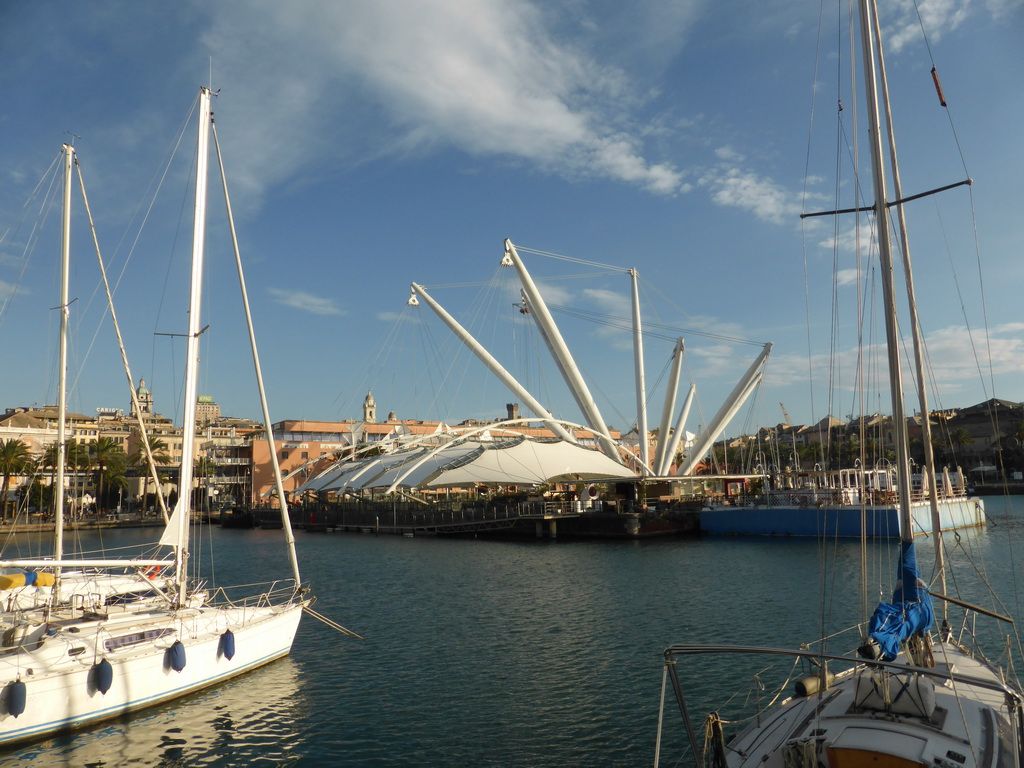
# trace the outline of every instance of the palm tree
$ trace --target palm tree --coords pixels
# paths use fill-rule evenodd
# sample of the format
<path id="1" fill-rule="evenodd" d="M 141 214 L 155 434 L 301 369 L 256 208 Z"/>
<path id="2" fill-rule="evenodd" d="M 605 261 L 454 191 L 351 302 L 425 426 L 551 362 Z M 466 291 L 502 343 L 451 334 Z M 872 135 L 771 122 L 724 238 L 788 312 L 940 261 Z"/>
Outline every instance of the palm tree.
<path id="1" fill-rule="evenodd" d="M 70 439 L 66 443 L 66 453 L 65 458 L 66 466 L 66 470 L 75 472 L 77 477 L 77 472 L 88 472 L 92 465 L 92 460 L 89 445 L 85 443 L 80 443 Z"/>
<path id="2" fill-rule="evenodd" d="M 102 512 L 104 500 L 104 485 L 106 480 L 108 485 L 120 485 L 123 481 L 123 476 L 126 464 L 126 458 L 122 445 L 115 439 L 108 437 L 101 437 L 91 446 L 90 455 L 92 463 L 97 469 L 97 495 L 98 507 Z"/>
<path id="3" fill-rule="evenodd" d="M 1019 470 L 1024 467 L 1024 421 L 1019 421 L 1012 428 L 1010 434 L 1014 448 L 1014 469 Z"/>
<path id="4" fill-rule="evenodd" d="M 0 491 L 0 499 L 2 499 L 2 507 L 0 507 L 0 517 L 7 519 L 8 493 L 10 485 L 10 478 L 23 472 L 29 460 L 29 455 L 27 447 L 20 439 L 12 438 L 7 440 L 0 441 L 0 472 L 3 476 L 2 487 Z"/>
<path id="5" fill-rule="evenodd" d="M 960 427 L 950 432 L 949 439 L 954 451 L 954 457 L 959 449 L 962 455 L 962 450 L 975 442 L 975 438 L 973 438 L 965 427 Z"/>
<path id="6" fill-rule="evenodd" d="M 1011 435 L 1019 444 L 1024 444 L 1024 421 L 1019 421 L 1013 428 Z"/>
<path id="7" fill-rule="evenodd" d="M 22 467 L 20 474 L 27 478 L 27 482 L 22 485 L 17 502 L 23 510 L 32 505 L 30 499 L 30 492 L 33 486 L 38 484 L 39 463 L 36 457 L 29 455 Z"/>
<path id="8" fill-rule="evenodd" d="M 203 506 L 208 506 L 209 498 L 209 483 L 202 483 L 202 480 L 209 478 L 215 474 L 215 467 L 212 461 L 206 456 L 201 456 L 196 458 L 194 464 L 193 475 L 196 480 L 200 481 L 200 488 L 195 490 L 202 492 L 200 496 Z"/>
<path id="9" fill-rule="evenodd" d="M 170 464 L 172 460 L 167 451 L 168 447 L 166 442 L 157 436 L 153 435 L 147 435 L 147 440 L 154 464 L 158 466 L 164 466 Z M 141 468 L 144 473 L 144 480 L 142 496 L 143 511 L 145 509 L 151 475 L 147 468 L 148 461 L 144 450 L 139 450 L 132 454 L 130 462 L 133 467 Z"/>
<path id="10" fill-rule="evenodd" d="M 50 470 L 50 484 L 51 488 L 55 486 L 56 471 L 59 458 L 58 444 L 55 442 L 47 445 L 39 460 L 39 464 L 40 468 Z"/>

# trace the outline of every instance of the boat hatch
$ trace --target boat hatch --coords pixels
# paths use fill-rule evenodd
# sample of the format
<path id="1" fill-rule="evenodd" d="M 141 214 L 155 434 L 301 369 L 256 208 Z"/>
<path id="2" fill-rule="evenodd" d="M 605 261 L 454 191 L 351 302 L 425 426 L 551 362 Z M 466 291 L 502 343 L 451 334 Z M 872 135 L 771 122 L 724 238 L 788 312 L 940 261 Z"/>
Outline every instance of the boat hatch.
<path id="1" fill-rule="evenodd" d="M 987 708 L 982 712 L 984 737 L 982 758 L 978 761 L 981 766 L 996 768 L 1000 766 L 1011 766 L 1015 764 L 1013 746 L 1013 731 L 1007 719 L 991 709 Z"/>
<path id="2" fill-rule="evenodd" d="M 909 734 L 872 728 L 862 728 L 853 727 L 845 729 L 827 749 L 829 768 L 924 768 L 930 763 L 924 759 L 924 752 L 927 740 Z M 872 749 L 864 749 L 863 745 L 872 745 Z"/>
<path id="3" fill-rule="evenodd" d="M 854 709 L 882 711 L 930 719 L 936 709 L 935 687 L 932 680 L 921 675 L 895 675 L 871 671 L 859 674 L 856 679 Z"/>

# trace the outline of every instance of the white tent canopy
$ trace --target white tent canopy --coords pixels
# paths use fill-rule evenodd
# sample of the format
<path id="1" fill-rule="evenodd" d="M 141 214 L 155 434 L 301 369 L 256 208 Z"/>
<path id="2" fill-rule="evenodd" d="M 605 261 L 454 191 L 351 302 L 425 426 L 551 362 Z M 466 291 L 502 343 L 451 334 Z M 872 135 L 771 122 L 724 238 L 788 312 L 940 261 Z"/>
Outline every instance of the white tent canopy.
<path id="1" fill-rule="evenodd" d="M 554 482 L 633 479 L 637 474 L 600 452 L 555 439 L 534 439 L 518 437 L 513 439 L 469 440 L 438 447 L 416 448 L 354 461 L 342 461 L 307 481 L 296 491 L 349 491 L 396 486 L 418 488 L 433 488 L 479 484 L 498 485 L 532 485 Z"/>

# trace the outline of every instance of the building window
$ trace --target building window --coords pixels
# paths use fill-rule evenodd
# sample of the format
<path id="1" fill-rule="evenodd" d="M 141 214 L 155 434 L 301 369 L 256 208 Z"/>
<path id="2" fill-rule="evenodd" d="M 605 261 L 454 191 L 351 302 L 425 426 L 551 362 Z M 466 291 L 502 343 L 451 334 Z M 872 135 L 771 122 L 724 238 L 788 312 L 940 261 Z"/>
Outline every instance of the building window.
<path id="1" fill-rule="evenodd" d="M 308 452 L 304 451 L 301 454 L 302 461 L 303 460 L 308 460 Z"/>
<path id="2" fill-rule="evenodd" d="M 287 450 L 281 452 L 281 459 L 286 461 L 289 457 L 289 451 L 285 451 Z"/>

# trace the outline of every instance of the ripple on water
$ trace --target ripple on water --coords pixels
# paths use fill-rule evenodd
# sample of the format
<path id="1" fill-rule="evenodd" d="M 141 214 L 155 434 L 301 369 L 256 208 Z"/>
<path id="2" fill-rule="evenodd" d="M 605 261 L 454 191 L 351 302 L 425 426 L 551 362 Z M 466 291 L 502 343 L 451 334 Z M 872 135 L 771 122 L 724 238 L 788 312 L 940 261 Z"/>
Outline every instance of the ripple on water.
<path id="1" fill-rule="evenodd" d="M 307 618 L 300 628 L 291 657 L 221 687 L 73 737 L 52 740 L 0 756 L 0 766 L 325 766 L 620 766 L 652 763 L 662 676 L 662 650 L 676 641 L 791 646 L 857 622 L 859 610 L 855 593 L 859 556 L 857 543 L 732 538 L 635 542 L 501 541 L 298 534 L 298 542 L 303 572 L 318 596 L 316 609 L 364 636 L 365 641 L 339 636 Z M 986 578 L 1003 587 L 1012 586 L 1017 572 L 1008 549 L 1024 537 L 1024 506 L 1005 510 L 989 503 L 995 523 L 988 530 L 947 537 L 951 558 L 963 564 L 968 557 L 989 563 Z M 270 578 L 288 573 L 279 531 L 221 531 L 212 526 L 202 556 L 215 547 L 223 552 L 217 582 L 248 582 L 247 568 L 255 564 Z M 732 695 L 743 701 L 760 662 L 737 660 L 724 667 L 704 658 L 685 662 L 696 718 Z M 891 545 L 871 544 L 873 596 L 890 588 L 896 561 Z M 678 718 L 666 722 L 664 761 L 673 765 L 685 740 Z M 964 599 L 987 603 L 982 579 L 962 577 L 955 585 Z M 923 569 L 930 569 L 928 546 L 919 548 Z"/>

